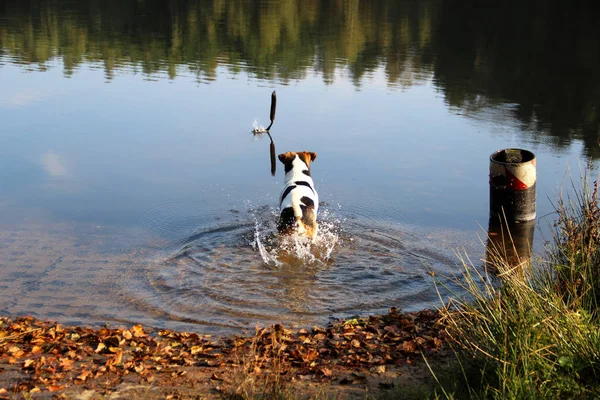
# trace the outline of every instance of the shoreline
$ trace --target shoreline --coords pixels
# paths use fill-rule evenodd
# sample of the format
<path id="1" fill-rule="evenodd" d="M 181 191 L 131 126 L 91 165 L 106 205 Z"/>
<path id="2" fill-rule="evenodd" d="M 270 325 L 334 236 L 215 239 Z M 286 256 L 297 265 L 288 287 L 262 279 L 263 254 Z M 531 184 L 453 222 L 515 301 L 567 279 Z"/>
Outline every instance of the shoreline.
<path id="1" fill-rule="evenodd" d="M 404 378 L 422 385 L 433 384 L 423 357 L 434 360 L 449 355 L 439 311 L 432 310 L 404 313 L 392 307 L 387 314 L 335 321 L 325 326 L 290 330 L 279 324 L 257 328 L 254 335 L 205 335 L 201 333 L 148 329 L 140 325 L 118 328 L 91 328 L 79 326 L 65 326 L 49 321 L 40 321 L 32 317 L 0 318 L 0 399 L 28 396 L 35 398 L 137 398 L 167 398 L 176 399 L 206 397 L 213 398 L 265 394 L 265 390 L 292 391 L 294 398 L 310 398 L 317 394 L 364 398 L 366 394 L 395 388 L 395 380 Z"/>

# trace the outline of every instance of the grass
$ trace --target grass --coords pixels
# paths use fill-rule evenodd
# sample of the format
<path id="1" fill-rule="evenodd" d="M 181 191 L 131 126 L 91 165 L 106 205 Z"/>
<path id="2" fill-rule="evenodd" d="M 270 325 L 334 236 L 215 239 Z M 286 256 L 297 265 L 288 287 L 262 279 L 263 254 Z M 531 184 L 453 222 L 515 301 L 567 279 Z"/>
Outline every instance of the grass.
<path id="1" fill-rule="evenodd" d="M 256 327 L 255 335 L 250 342 L 249 349 L 242 357 L 241 364 L 234 379 L 229 391 L 229 398 L 238 400 L 259 399 L 273 399 L 286 400 L 295 398 L 286 381 L 280 378 L 290 372 L 290 367 L 287 363 L 283 354 L 283 350 L 286 345 L 279 330 Z"/>
<path id="2" fill-rule="evenodd" d="M 455 366 L 449 371 L 435 374 L 440 383 L 434 396 L 443 398 L 541 399 L 570 398 L 596 398 L 600 396 L 600 211 L 598 204 L 598 181 L 591 185 L 585 175 L 582 186 L 573 199 L 565 199 L 561 196 L 556 206 L 557 220 L 554 229 L 555 234 L 545 261 L 507 260 L 498 248 L 491 260 L 494 273 L 481 272 L 466 256 L 461 259 L 463 271 L 457 280 L 468 295 L 460 297 L 455 295 L 443 312 L 448 336 L 457 355 Z"/>

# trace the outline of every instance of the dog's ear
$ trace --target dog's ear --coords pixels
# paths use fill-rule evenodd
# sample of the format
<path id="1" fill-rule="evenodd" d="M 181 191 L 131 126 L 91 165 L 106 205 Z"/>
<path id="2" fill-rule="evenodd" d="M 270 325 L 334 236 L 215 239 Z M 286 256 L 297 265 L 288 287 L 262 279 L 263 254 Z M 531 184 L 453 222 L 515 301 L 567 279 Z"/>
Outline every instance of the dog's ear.
<path id="1" fill-rule="evenodd" d="M 300 153 L 298 153 L 298 154 L 308 167 L 309 165 L 310 167 L 310 163 L 316 159 L 317 154 L 313 152 L 308 152 L 304 151 Z"/>
<path id="2" fill-rule="evenodd" d="M 296 155 L 296 153 L 292 152 L 287 152 L 278 155 L 278 159 L 285 165 L 291 163 L 294 159 Z"/>

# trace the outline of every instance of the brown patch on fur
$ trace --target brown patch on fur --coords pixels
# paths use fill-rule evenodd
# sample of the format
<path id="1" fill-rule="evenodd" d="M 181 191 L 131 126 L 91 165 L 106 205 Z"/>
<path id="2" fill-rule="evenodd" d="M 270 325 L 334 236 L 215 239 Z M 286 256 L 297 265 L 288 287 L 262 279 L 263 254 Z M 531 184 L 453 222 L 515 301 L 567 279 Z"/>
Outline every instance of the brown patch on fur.
<path id="1" fill-rule="evenodd" d="M 308 152 L 305 151 L 297 153 L 300 158 L 305 162 L 308 167 L 310 166 L 310 163 L 316 159 L 317 155 L 315 152 Z"/>
<path id="2" fill-rule="evenodd" d="M 303 227 L 305 233 L 309 238 L 314 239 L 317 230 L 317 226 L 316 217 L 312 209 L 308 209 L 305 214 L 301 217 L 297 217 L 297 227 Z"/>
<path id="3" fill-rule="evenodd" d="M 289 152 L 283 153 L 278 155 L 278 159 L 285 165 L 286 164 L 292 163 L 297 154 L 303 162 L 304 161 L 308 168 L 311 162 L 315 160 L 318 153 L 312 152 L 301 151 L 303 152 Z"/>
<path id="4" fill-rule="evenodd" d="M 284 164 L 286 164 L 290 163 L 294 160 L 296 153 L 294 152 L 287 152 L 278 155 L 278 159 Z"/>

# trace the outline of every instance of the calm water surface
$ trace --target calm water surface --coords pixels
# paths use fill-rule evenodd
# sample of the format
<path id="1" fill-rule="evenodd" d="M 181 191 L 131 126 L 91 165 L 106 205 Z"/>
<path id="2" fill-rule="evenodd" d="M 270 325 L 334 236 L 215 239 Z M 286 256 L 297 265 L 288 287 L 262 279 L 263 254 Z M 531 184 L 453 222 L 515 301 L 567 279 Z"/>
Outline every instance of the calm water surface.
<path id="1" fill-rule="evenodd" d="M 328 318 L 385 311 L 390 305 L 410 310 L 439 305 L 431 274 L 441 279 L 458 271 L 455 252 L 466 251 L 476 265 L 481 265 L 488 220 L 488 157 L 497 148 L 520 147 L 533 151 L 538 157 L 538 222 L 534 248 L 539 254 L 550 235 L 552 204 L 569 166 L 577 177 L 580 164 L 596 164 L 600 126 L 599 33 L 589 10 L 556 2 L 509 3 L 485 8 L 472 1 L 327 2 L 321 1 L 97 2 L 59 1 L 3 2 L 0 12 L 0 315 L 30 314 L 67 323 L 143 323 L 160 327 L 228 331 L 276 321 L 298 326 L 326 322 Z M 272 242 L 283 171 L 270 175 L 268 138 L 252 136 L 252 127 L 269 123 L 269 100 L 274 89 L 278 99 L 276 119 L 271 132 L 278 152 L 307 150 L 319 153 L 311 169 L 320 197 L 321 241 L 316 252 L 297 247 L 292 258 L 281 259 Z"/>

